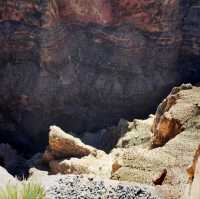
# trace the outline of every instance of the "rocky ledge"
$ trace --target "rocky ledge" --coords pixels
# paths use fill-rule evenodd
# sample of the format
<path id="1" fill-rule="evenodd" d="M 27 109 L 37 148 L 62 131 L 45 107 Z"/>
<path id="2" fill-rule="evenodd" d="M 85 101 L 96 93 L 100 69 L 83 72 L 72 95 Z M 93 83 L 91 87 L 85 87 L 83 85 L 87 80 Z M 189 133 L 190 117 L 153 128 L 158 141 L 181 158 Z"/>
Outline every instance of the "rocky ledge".
<path id="1" fill-rule="evenodd" d="M 145 199 L 149 198 L 174 199 L 199 199 L 199 193 L 200 179 L 199 175 L 200 137 L 200 111 L 199 107 L 200 97 L 200 87 L 189 84 L 184 84 L 179 87 L 173 88 L 171 92 L 159 106 L 155 115 L 150 115 L 149 119 L 143 120 L 135 119 L 129 122 L 122 119 L 117 127 L 112 127 L 112 131 L 116 130 L 116 136 L 123 132 L 114 149 L 107 153 L 99 149 L 86 145 L 83 141 L 55 126 L 50 126 L 49 137 L 49 144 L 43 154 L 37 154 L 30 160 L 25 160 L 20 169 L 25 168 L 24 165 L 30 168 L 29 173 L 29 180 L 35 182 L 40 183 L 44 186 L 48 199 L 59 198 L 74 198 L 83 197 L 92 199 L 97 197 L 102 198 L 141 198 Z M 0 159 L 7 169 L 15 168 L 12 164 L 19 164 L 21 157 L 15 153 L 17 152 L 9 148 L 10 157 L 15 157 L 17 161 L 8 161 L 8 157 L 5 153 L 0 153 Z M 12 176 L 3 169 L 1 169 L 2 176 L 8 176 L 7 181 L 4 180 L 4 187 L 7 182 L 12 181 Z M 9 149 L 8 144 L 2 146 Z M 14 178 L 12 183 L 20 183 L 14 180 Z M 89 135 L 87 131 L 87 140 Z"/>

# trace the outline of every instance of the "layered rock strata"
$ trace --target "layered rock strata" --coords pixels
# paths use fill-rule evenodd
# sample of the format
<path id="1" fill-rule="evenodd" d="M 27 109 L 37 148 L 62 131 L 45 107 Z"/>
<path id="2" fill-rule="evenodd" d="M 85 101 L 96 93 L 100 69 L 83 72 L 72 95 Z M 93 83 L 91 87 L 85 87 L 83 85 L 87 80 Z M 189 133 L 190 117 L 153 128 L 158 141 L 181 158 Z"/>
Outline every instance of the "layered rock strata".
<path id="1" fill-rule="evenodd" d="M 180 1 L 156 0 L 147 1 L 133 0 L 108 1 L 102 0 L 89 0 L 85 1 L 63 0 L 26 1 L 9 0 L 0 2 L 0 42 L 1 46 L 0 53 L 0 127 L 2 140 L 8 140 L 8 135 L 13 139 L 8 141 L 16 146 L 22 146 L 30 150 L 42 148 L 46 142 L 48 127 L 55 123 L 63 128 L 75 132 L 92 131 L 109 126 L 119 121 L 120 118 L 141 117 L 152 112 L 162 97 L 166 95 L 173 86 L 180 82 L 182 78 L 177 63 L 182 42 L 182 35 L 183 18 L 187 13 L 189 0 Z"/>

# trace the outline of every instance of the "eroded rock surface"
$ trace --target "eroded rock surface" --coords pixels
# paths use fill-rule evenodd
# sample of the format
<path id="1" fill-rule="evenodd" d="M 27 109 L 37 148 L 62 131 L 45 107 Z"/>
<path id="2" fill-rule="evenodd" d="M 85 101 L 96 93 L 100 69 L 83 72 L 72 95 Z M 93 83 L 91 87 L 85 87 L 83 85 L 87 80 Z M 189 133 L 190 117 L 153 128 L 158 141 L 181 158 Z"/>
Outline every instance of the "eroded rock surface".
<path id="1" fill-rule="evenodd" d="M 112 176 L 112 179 L 124 180 L 148 184 L 153 184 L 153 180 L 158 176 L 161 175 L 164 169 L 167 169 L 167 174 L 163 182 L 162 186 L 157 187 L 159 193 L 163 193 L 161 195 L 165 196 L 166 199 L 171 198 L 180 198 L 183 194 L 188 181 L 187 177 L 186 170 L 188 166 L 192 161 L 194 152 L 199 145 L 200 135 L 199 129 L 193 126 L 189 128 L 177 136 L 162 147 L 150 150 L 139 146 L 135 146 L 124 149 L 117 149 L 112 152 L 115 156 L 121 166 L 116 171 Z M 199 121 L 199 117 L 193 122 L 195 123 Z"/>
<path id="2" fill-rule="evenodd" d="M 183 199 L 199 199 L 200 197 L 200 188 L 199 190 L 200 184 L 200 151 L 200 144 L 198 148 L 196 151 L 192 164 L 187 168 L 188 178 L 188 184 L 186 188 L 185 193 L 183 197 Z"/>
<path id="3" fill-rule="evenodd" d="M 192 85 L 188 84 L 179 87 L 175 87 L 170 94 L 158 107 L 152 129 L 153 135 L 152 143 L 152 147 L 156 147 L 164 145 L 167 141 L 174 137 L 185 129 L 185 124 L 192 118 L 200 114 L 200 87 L 192 87 Z"/>
<path id="4" fill-rule="evenodd" d="M 177 134 L 177 131 L 171 131 L 173 136 L 169 137 L 168 142 L 162 143 L 162 146 L 152 149 L 148 147 L 151 143 L 151 127 L 156 120 L 157 115 L 156 113 L 154 121 L 152 118 L 145 121 L 137 121 L 138 128 L 134 128 L 129 132 L 120 140 L 127 139 L 129 144 L 125 144 L 125 148 L 119 148 L 115 149 L 110 153 L 112 154 L 115 168 L 111 178 L 117 180 L 124 180 L 148 184 L 157 184 L 156 189 L 161 198 L 172 199 L 178 199 L 182 197 L 188 184 L 188 179 L 186 171 L 186 168 L 189 174 L 190 180 L 194 178 L 196 170 L 195 169 L 199 155 L 199 149 L 196 153 L 192 166 L 187 169 L 193 159 L 193 156 L 200 143 L 200 114 L 198 104 L 200 100 L 199 96 L 200 92 L 199 87 L 193 87 L 190 85 L 183 85 L 180 87 L 174 88 L 169 96 L 166 100 L 165 109 L 163 110 L 168 110 L 170 114 L 165 114 L 163 112 L 160 118 L 170 115 L 182 122 L 183 127 L 182 131 Z M 141 135 L 141 139 L 144 135 L 149 137 L 149 139 L 136 145 L 134 144 L 135 140 L 135 135 Z M 170 98 L 172 98 L 172 94 L 177 96 L 172 99 L 176 99 L 175 103 L 171 103 Z M 199 190 L 195 188 L 192 190 L 197 192 Z M 162 129 L 167 130 L 170 128 L 162 128 Z M 118 147 L 122 147 L 121 143 Z M 191 185 L 189 187 L 191 190 Z M 146 129 L 146 132 L 143 130 Z"/>
<path id="5" fill-rule="evenodd" d="M 144 120 L 134 119 L 133 122 L 129 122 L 129 127 L 124 135 L 119 139 L 117 145 L 116 143 L 116 147 L 123 148 L 128 148 L 133 146 L 146 147 L 151 147 L 149 146 L 149 142 L 151 139 L 152 135 L 151 130 L 154 119 L 154 115 L 150 115 L 150 116 L 148 119 Z"/>
<path id="6" fill-rule="evenodd" d="M 44 162 L 48 163 L 51 174 L 55 174 L 59 173 L 66 174 L 90 174 L 103 177 L 101 178 L 109 178 L 111 177 L 113 161 L 112 156 L 108 155 L 104 152 L 96 149 L 88 145 L 85 145 L 81 140 L 70 135 L 66 133 L 58 127 L 52 126 L 49 133 L 49 145 L 43 155 Z"/>
<path id="7" fill-rule="evenodd" d="M 181 47 L 183 35 L 183 17 L 188 14 L 189 0 L 175 0 L 171 1 L 165 0 L 153 0 L 149 1 L 133 0 L 122 0 L 118 1 L 112 0 L 89 0 L 85 1 L 61 0 L 27 1 L 8 0 L 0 2 L 0 82 L 1 86 L 0 91 L 0 121 L 1 139 L 5 140 L 12 137 L 9 141 L 14 145 L 31 150 L 40 149 L 46 144 L 48 127 L 53 124 L 60 126 L 64 129 L 75 132 L 94 131 L 110 126 L 118 122 L 120 118 L 141 117 L 154 111 L 155 107 L 174 85 L 180 82 L 182 78 L 177 62 Z"/>
<path id="8" fill-rule="evenodd" d="M 88 145 L 83 144 L 79 138 L 76 138 L 71 135 L 64 132 L 63 130 L 56 126 L 52 126 L 50 127 L 49 138 L 49 145 L 43 156 L 44 161 L 50 161 L 56 159 L 75 157 L 79 157 L 80 158 L 86 156 L 87 156 L 90 154 L 97 155 L 97 150 L 94 148 Z"/>

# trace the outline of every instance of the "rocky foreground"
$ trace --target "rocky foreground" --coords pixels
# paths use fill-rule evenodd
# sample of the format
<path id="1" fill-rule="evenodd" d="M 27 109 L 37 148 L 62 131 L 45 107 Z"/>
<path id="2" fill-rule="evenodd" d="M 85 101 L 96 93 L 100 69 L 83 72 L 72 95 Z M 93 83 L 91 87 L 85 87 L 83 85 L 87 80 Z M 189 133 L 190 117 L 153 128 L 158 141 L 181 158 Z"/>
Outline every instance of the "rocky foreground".
<path id="1" fill-rule="evenodd" d="M 54 185 L 47 189 L 47 199 L 75 199 L 79 198 L 86 199 L 92 199 L 96 198 L 101 199 L 134 199 L 132 198 L 141 199 L 159 199 L 151 192 L 153 192 L 152 188 L 140 184 L 136 185 L 114 181 L 108 180 L 96 179 L 92 177 L 87 177 L 70 175 L 68 176 L 57 176 L 54 182 Z"/>
<path id="2" fill-rule="evenodd" d="M 133 120 L 132 122 L 121 120 L 118 126 L 106 129 L 104 129 L 103 138 L 106 132 L 116 132 L 116 137 L 121 136 L 113 150 L 109 154 L 103 151 L 85 144 L 79 139 L 65 132 L 60 128 L 56 126 L 51 126 L 49 134 L 49 144 L 43 154 L 37 154 L 30 160 L 26 161 L 25 165 L 30 168 L 29 173 L 29 180 L 41 183 L 45 188 L 47 195 L 47 199 L 82 198 L 126 198 L 149 199 L 157 198 L 166 199 L 200 199 L 199 189 L 200 185 L 200 105 L 200 87 L 193 86 L 190 84 L 185 84 L 173 89 L 166 99 L 159 105 L 155 115 L 151 115 L 147 120 Z M 2 186 L 9 182 L 16 183 L 16 180 L 12 182 L 12 177 L 3 170 L 0 174 L 1 179 L 7 179 Z M 7 169 L 12 168 L 11 163 L 1 155 L 4 165 Z M 89 132 L 83 141 L 91 140 Z M 96 139 L 101 139 L 102 133 L 96 135 Z M 20 158 L 15 154 L 16 157 Z"/>

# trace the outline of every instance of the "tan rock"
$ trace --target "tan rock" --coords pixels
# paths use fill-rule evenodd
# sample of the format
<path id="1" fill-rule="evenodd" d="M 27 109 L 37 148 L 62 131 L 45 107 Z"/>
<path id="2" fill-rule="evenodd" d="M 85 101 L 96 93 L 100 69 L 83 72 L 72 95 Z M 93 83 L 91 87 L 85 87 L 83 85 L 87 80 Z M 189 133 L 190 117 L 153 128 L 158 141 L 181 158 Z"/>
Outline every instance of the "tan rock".
<path id="1" fill-rule="evenodd" d="M 51 174 L 55 174 L 59 173 L 64 174 L 90 174 L 106 178 L 110 178 L 112 170 L 112 166 L 113 162 L 112 160 L 112 156 L 106 154 L 105 152 L 84 144 L 81 140 L 70 135 L 61 130 L 59 127 L 54 126 L 50 127 L 49 140 L 49 145 L 44 153 L 43 158 L 49 165 L 50 171 Z"/>
<path id="2" fill-rule="evenodd" d="M 185 130 L 174 138 L 167 142 L 164 146 L 152 149 L 144 148 L 139 145 L 126 148 L 120 148 L 112 150 L 113 160 L 121 161 L 120 162 L 121 167 L 115 171 L 112 175 L 112 179 L 126 181 L 130 181 L 145 184 L 152 184 L 152 182 L 156 176 L 160 176 L 165 168 L 167 169 L 167 173 L 163 182 L 161 186 L 155 186 L 159 193 L 162 193 L 161 198 L 168 199 L 180 199 L 183 194 L 188 181 L 186 174 L 186 169 L 192 161 L 194 152 L 199 145 L 200 137 L 200 129 L 197 128 L 200 123 L 200 114 L 190 119 L 185 125 Z"/>
<path id="3" fill-rule="evenodd" d="M 98 154 L 96 157 L 92 155 L 86 156 L 82 158 L 72 158 L 68 160 L 67 159 L 59 161 L 60 160 L 55 160 L 50 162 L 49 164 L 52 175 L 53 174 L 61 173 L 62 174 L 88 174 L 97 176 L 101 176 L 103 178 L 110 178 L 112 169 L 112 158 L 108 155 L 104 153 L 100 154 L 102 155 Z"/>
<path id="4" fill-rule="evenodd" d="M 118 140 L 116 147 L 123 148 L 127 148 L 140 145 L 141 147 L 148 146 L 150 142 L 152 134 L 151 132 L 151 128 L 153 124 L 154 119 L 154 115 L 150 115 L 150 116 L 148 119 L 144 120 L 134 119 L 133 122 L 129 122 L 129 127 L 124 135 Z"/>
<path id="5" fill-rule="evenodd" d="M 175 87 L 170 94 L 158 107 L 155 117 L 152 129 L 153 135 L 152 143 L 152 147 L 158 147 L 163 145 L 172 138 L 174 138 L 174 137 L 185 129 L 185 125 L 188 121 L 189 120 L 195 116 L 200 112 L 200 87 L 195 87 L 190 84 L 184 84 L 179 87 Z"/>
<path id="6" fill-rule="evenodd" d="M 188 185 L 186 186 L 186 190 L 184 195 L 183 198 L 184 199 L 200 199 L 200 144 L 195 154 L 194 157 L 192 164 L 187 168 L 188 180 Z"/>
<path id="7" fill-rule="evenodd" d="M 188 176 L 189 179 L 188 179 L 190 183 L 193 181 L 195 172 L 196 170 L 197 162 L 200 156 L 200 144 L 195 154 L 192 164 L 187 168 L 187 172 Z"/>
<path id="8" fill-rule="evenodd" d="M 200 199 L 200 159 L 199 157 L 196 165 L 196 167 L 194 177 L 194 179 L 191 186 L 190 198 L 188 199 Z"/>
<path id="9" fill-rule="evenodd" d="M 81 142 L 81 140 L 70 135 L 66 133 L 61 129 L 60 128 L 55 126 L 51 126 L 50 128 L 49 137 L 49 145 L 46 150 L 43 156 L 44 161 L 48 162 L 52 160 L 59 159 L 74 157 L 81 157 L 86 156 L 90 154 L 96 155 L 97 151 L 96 149 L 92 147 Z"/>

